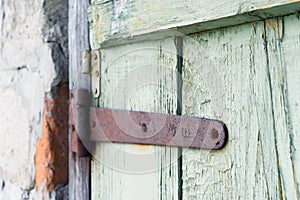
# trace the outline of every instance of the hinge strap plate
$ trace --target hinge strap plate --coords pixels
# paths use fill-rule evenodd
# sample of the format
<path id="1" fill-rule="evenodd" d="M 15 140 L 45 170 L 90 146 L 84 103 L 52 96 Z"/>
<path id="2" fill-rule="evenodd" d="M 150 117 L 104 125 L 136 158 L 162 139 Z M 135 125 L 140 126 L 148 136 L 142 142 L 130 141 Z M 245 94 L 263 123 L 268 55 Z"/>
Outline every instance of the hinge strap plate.
<path id="1" fill-rule="evenodd" d="M 76 153 L 79 157 L 89 156 L 89 152 L 88 151 L 85 147 L 84 143 L 89 141 L 90 130 L 89 127 L 89 117 L 90 97 L 89 92 L 90 91 L 81 89 L 82 90 L 78 90 L 70 91 L 70 114 L 69 118 L 70 122 L 71 142 L 71 148 L 72 152 Z"/>
<path id="2" fill-rule="evenodd" d="M 98 98 L 100 95 L 100 83 L 101 63 L 101 55 L 100 50 L 95 50 L 89 51 L 91 50 L 86 50 L 84 53 L 83 58 L 82 69 L 82 73 L 86 74 L 90 74 L 91 78 L 91 87 L 93 95 L 94 98 Z"/>
<path id="3" fill-rule="evenodd" d="M 91 134 L 90 138 L 92 141 L 105 142 L 116 142 L 142 144 L 185 147 L 209 149 L 219 149 L 223 147 L 227 140 L 227 129 L 224 123 L 220 121 L 211 119 L 161 114 L 144 112 L 140 112 L 91 107 L 90 110 L 90 124 Z"/>
<path id="4" fill-rule="evenodd" d="M 114 142 L 138 144 L 144 144 L 168 146 L 187 147 L 205 149 L 220 149 L 227 143 L 228 134 L 226 126 L 222 121 L 210 119 L 182 116 L 143 112 L 121 110 L 102 108 L 90 107 L 89 94 L 87 90 L 78 90 L 71 93 L 71 114 L 70 118 L 72 130 L 72 151 L 77 153 L 80 156 L 84 156 L 89 155 L 85 147 L 86 144 L 93 145 L 93 142 Z"/>

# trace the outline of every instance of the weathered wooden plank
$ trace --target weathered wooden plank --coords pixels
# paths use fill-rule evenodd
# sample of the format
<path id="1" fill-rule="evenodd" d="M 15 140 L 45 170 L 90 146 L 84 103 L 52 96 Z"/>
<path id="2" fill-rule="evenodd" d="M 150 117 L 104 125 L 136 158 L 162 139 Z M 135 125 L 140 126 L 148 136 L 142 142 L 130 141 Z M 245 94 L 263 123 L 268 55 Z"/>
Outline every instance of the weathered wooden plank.
<path id="1" fill-rule="evenodd" d="M 102 49 L 101 90 L 100 101 L 99 105 L 103 107 L 141 111 L 146 111 L 175 114 L 177 105 L 176 66 L 177 62 L 176 57 L 176 47 L 174 43 L 174 38 L 169 38 L 164 40 L 144 42 L 135 44 Z M 109 143 L 97 143 L 96 148 L 92 162 L 92 199 L 118 200 L 119 199 L 178 199 L 178 179 L 177 148 L 171 147 L 162 147 L 146 145 L 136 145 Z"/>
<path id="2" fill-rule="evenodd" d="M 69 32 L 69 86 L 70 90 L 83 89 L 89 89 L 90 85 L 89 76 L 82 74 L 81 71 L 83 51 L 89 49 L 88 32 L 88 27 L 87 12 L 89 1 L 87 0 L 69 0 L 69 26 L 68 24 Z M 69 200 L 88 200 L 90 197 L 90 157 L 80 158 L 70 150 L 69 155 Z M 70 133 L 69 136 L 70 138 L 72 133 Z M 68 139 L 71 141 L 71 138 Z M 68 145 L 71 147 L 71 144 Z"/>
<path id="3" fill-rule="evenodd" d="M 98 0 L 94 0 L 89 10 L 90 26 L 91 30 L 90 35 L 91 41 L 91 45 L 93 49 L 105 46 L 110 46 L 118 44 L 122 44 L 135 41 L 142 41 L 150 37 L 155 38 L 177 34 L 175 30 L 186 34 L 244 23 L 255 21 L 276 16 L 281 16 L 297 12 L 300 8 L 300 4 L 299 0 L 271 0 L 267 1 L 245 0 L 232 0 L 228 1 L 216 0 L 192 1 L 186 0 L 182 1 L 170 0 L 166 1 L 156 0 L 122 0 L 116 1 Z"/>
<path id="4" fill-rule="evenodd" d="M 289 38 L 284 44 L 282 49 L 284 53 L 285 61 L 286 79 L 285 77 L 286 82 L 287 102 L 288 111 L 289 117 L 289 121 L 288 128 L 290 139 L 290 154 L 293 172 L 293 188 L 289 189 L 292 193 L 295 192 L 298 200 L 300 197 L 300 131 L 297 126 L 300 121 L 300 86 L 299 82 L 300 72 L 300 59 L 299 55 L 300 51 L 300 27 L 299 18 L 296 16 L 289 17 L 285 17 L 284 26 L 285 33 L 284 34 L 286 38 Z"/>
<path id="5" fill-rule="evenodd" d="M 280 141 L 276 141 L 271 88 L 268 59 L 264 40 L 265 30 L 262 22 L 256 22 L 192 35 L 184 40 L 183 49 L 184 60 L 183 75 L 183 114 L 216 118 L 222 120 L 227 124 L 229 135 L 229 142 L 222 151 L 212 151 L 183 149 L 183 199 L 281 199 L 281 189 L 277 158 L 276 146 Z"/>
<path id="6" fill-rule="evenodd" d="M 285 199 L 299 199 L 300 189 L 300 164 L 299 137 L 300 139 L 299 131 L 296 125 L 300 122 L 299 117 L 300 89 L 299 81 L 300 75 L 300 59 L 299 55 L 300 51 L 299 41 L 300 35 L 300 20 L 296 15 L 287 17 L 270 19 L 266 21 L 265 26 L 266 45 L 268 58 L 270 84 L 272 97 L 272 101 L 274 112 L 274 124 L 276 140 L 276 146 L 278 157 L 278 162 L 281 181 L 282 194 Z"/>

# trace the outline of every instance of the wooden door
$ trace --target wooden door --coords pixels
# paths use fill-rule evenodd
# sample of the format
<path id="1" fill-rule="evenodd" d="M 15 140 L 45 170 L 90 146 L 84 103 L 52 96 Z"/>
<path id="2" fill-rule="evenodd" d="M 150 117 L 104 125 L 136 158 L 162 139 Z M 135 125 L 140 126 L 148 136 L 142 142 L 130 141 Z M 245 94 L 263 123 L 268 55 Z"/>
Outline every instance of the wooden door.
<path id="1" fill-rule="evenodd" d="M 97 143 L 95 152 L 92 159 L 91 174 L 92 180 L 91 185 L 92 199 L 116 200 L 131 199 L 246 199 L 300 199 L 300 184 L 300 133 L 297 127 L 300 117 L 299 105 L 300 101 L 300 20 L 296 11 L 300 9 L 300 3 L 296 1 L 270 1 L 266 2 L 248 1 L 203 1 L 199 2 L 157 1 L 142 1 L 128 0 L 112 1 L 94 0 L 89 9 L 90 31 L 90 42 L 92 49 L 101 49 L 101 97 L 95 100 L 98 106 L 109 108 L 183 115 L 212 118 L 224 121 L 227 125 L 229 137 L 227 145 L 221 150 L 214 151 L 198 149 L 110 143 Z"/>
<path id="2" fill-rule="evenodd" d="M 176 76 L 176 50 L 174 42 L 174 38 L 167 38 L 161 40 L 108 48 L 101 50 L 102 58 L 101 87 L 101 96 L 99 100 L 99 106 L 108 108 L 176 114 L 177 97 Z M 178 149 L 173 147 L 163 147 L 143 145 L 136 145 L 109 143 L 97 144 L 97 151 L 94 156 L 92 164 L 92 192 L 94 199 L 135 199 L 138 197 L 141 199 L 158 199 L 161 197 L 172 197 L 177 199 L 178 181 Z"/>

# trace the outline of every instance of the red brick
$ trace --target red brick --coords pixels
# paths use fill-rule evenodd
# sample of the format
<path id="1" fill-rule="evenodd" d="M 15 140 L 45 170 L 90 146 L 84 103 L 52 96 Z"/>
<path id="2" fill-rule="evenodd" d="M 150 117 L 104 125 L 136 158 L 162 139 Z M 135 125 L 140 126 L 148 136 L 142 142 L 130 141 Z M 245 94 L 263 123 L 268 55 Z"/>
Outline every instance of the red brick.
<path id="1" fill-rule="evenodd" d="M 43 131 L 41 139 L 38 141 L 36 149 L 36 156 L 35 160 L 36 168 L 36 187 L 38 191 L 45 185 L 45 192 L 50 191 L 54 191 L 55 187 L 61 184 L 68 184 L 68 154 L 69 150 L 68 139 L 68 106 L 69 96 L 68 85 L 67 85 L 58 86 L 55 90 L 56 95 L 53 98 L 48 92 L 45 96 L 45 101 L 43 117 Z"/>

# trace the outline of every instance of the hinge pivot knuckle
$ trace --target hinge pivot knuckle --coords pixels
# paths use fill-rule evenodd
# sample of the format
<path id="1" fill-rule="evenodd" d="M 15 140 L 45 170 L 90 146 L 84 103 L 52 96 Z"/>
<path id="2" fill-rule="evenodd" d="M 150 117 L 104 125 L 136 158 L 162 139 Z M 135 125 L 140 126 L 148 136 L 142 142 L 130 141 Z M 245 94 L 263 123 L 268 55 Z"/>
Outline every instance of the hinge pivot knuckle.
<path id="1" fill-rule="evenodd" d="M 76 153 L 79 157 L 89 156 L 89 153 L 85 146 L 86 143 L 89 143 L 90 128 L 89 127 L 89 117 L 90 99 L 90 95 L 88 90 L 85 90 L 81 89 L 79 90 L 75 90 L 70 92 L 70 117 L 71 139 L 71 148 L 72 152 Z"/>
<path id="2" fill-rule="evenodd" d="M 91 84 L 93 96 L 94 98 L 98 98 L 100 95 L 100 85 L 101 67 L 101 55 L 100 50 L 93 50 L 91 53 L 91 72 L 90 70 L 91 76 Z"/>
<path id="3" fill-rule="evenodd" d="M 82 73 L 86 74 L 90 74 L 91 80 L 91 87 L 93 95 L 94 98 L 98 98 L 100 95 L 100 86 L 101 66 L 101 55 L 100 50 L 95 50 L 89 51 L 91 50 L 87 50 L 85 51 L 84 52 L 82 66 Z"/>

